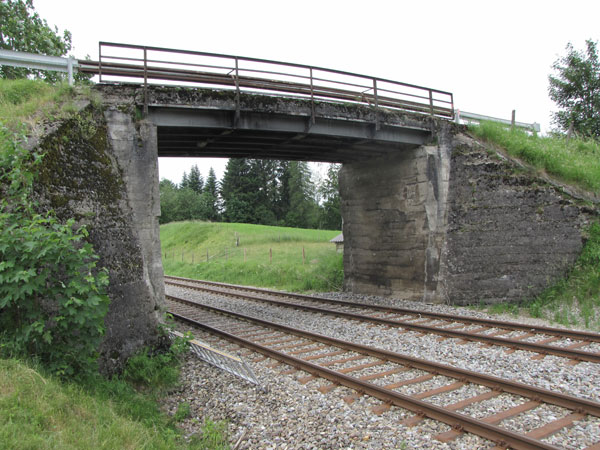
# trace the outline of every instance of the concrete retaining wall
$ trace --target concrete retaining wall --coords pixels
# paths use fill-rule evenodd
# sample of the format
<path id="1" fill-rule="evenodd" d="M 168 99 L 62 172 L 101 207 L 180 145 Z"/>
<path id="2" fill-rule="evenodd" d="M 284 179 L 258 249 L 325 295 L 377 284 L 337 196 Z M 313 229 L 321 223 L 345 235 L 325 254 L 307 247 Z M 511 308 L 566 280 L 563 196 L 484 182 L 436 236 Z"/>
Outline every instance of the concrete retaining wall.
<path id="1" fill-rule="evenodd" d="M 340 175 L 345 248 L 344 261 L 346 290 L 366 294 L 389 295 L 405 299 L 459 304 L 512 301 L 533 296 L 567 273 L 583 247 L 582 229 L 589 223 L 591 212 L 554 187 L 519 168 L 516 163 L 504 159 L 449 125 L 437 132 L 437 144 L 398 153 L 385 158 L 344 165 Z"/>

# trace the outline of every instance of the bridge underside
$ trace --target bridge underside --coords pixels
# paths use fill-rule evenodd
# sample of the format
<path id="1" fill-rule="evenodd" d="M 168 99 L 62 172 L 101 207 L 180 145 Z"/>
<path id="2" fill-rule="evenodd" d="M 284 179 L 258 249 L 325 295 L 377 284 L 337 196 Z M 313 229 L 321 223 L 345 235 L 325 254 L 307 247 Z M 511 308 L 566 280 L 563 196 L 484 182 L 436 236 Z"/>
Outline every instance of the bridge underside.
<path id="1" fill-rule="evenodd" d="M 322 117 L 313 121 L 310 116 L 303 115 L 268 113 L 248 111 L 235 111 L 187 108 L 151 107 L 147 118 L 157 126 L 158 155 L 162 157 L 214 157 L 298 160 L 341 163 L 357 161 L 384 156 L 394 152 L 416 148 L 431 140 L 431 130 L 425 127 L 413 127 L 373 123 L 369 121 Z"/>

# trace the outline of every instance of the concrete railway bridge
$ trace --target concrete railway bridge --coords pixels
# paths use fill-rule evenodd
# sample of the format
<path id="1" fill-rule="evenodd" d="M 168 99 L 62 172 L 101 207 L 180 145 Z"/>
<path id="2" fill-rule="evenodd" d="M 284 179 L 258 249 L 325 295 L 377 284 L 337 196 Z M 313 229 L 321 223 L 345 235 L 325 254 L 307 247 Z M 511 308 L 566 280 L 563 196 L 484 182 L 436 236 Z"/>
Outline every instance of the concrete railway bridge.
<path id="1" fill-rule="evenodd" d="M 454 111 L 453 96 L 449 92 L 336 70 L 243 57 L 112 43 L 100 43 L 98 61 L 79 61 L 79 71 L 99 75 L 104 100 L 113 105 L 106 114 L 112 145 L 130 145 L 132 135 L 137 135 L 144 151 L 122 152 L 126 159 L 136 154 L 135 171 L 129 179 L 130 199 L 138 203 L 140 225 L 148 228 L 150 266 L 161 272 L 156 219 L 158 207 L 157 156 L 243 157 L 335 162 L 343 164 L 340 179 L 345 244 L 344 261 L 345 289 L 359 293 L 391 295 L 418 301 L 460 303 L 514 300 L 541 290 L 553 277 L 563 273 L 581 248 L 580 210 L 567 204 L 554 189 L 527 190 L 531 182 L 510 173 L 505 164 L 491 158 L 481 145 L 469 139 L 452 120 Z M 142 128 L 122 109 L 129 101 L 143 113 Z"/>
<path id="2" fill-rule="evenodd" d="M 68 61 L 68 68 L 99 76 L 100 82 L 94 86 L 101 100 L 81 106 L 79 114 L 52 127 L 46 135 L 29 143 L 45 153 L 37 188 L 40 204 L 54 210 L 59 218 L 75 217 L 79 224 L 88 224 L 89 238 L 100 257 L 100 265 L 109 269 L 111 304 L 105 322 L 108 328 L 101 349 L 103 371 L 112 372 L 136 349 L 154 341 L 164 299 L 164 290 L 158 219 L 159 215 L 158 156 L 241 157 L 337 162 L 343 164 L 340 176 L 344 240 L 345 289 L 358 293 L 386 295 L 425 302 L 471 303 L 511 301 L 536 294 L 571 267 L 583 247 L 582 230 L 592 214 L 558 188 L 525 172 L 514 162 L 469 137 L 452 119 L 454 107 L 452 93 L 373 77 L 315 67 L 217 54 L 100 42 L 98 61 Z M 65 65 L 60 58 L 45 57 L 50 65 Z"/>

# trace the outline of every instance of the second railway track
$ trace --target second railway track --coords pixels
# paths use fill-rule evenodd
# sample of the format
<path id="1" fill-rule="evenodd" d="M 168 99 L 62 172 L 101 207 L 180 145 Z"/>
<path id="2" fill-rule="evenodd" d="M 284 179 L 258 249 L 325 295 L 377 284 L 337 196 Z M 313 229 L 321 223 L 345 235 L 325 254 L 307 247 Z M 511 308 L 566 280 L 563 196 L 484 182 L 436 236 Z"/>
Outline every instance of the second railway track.
<path id="1" fill-rule="evenodd" d="M 480 435 L 497 443 L 499 447 L 548 449 L 557 448 L 543 439 L 578 422 L 592 420 L 598 428 L 599 403 L 473 372 L 398 354 L 295 329 L 256 318 L 245 316 L 183 299 L 169 296 L 169 310 L 179 317 L 220 336 L 319 377 L 326 378 L 333 383 L 324 390 L 341 384 L 356 390 L 358 395 L 367 394 L 383 401 L 382 410 L 394 405 L 409 409 L 417 414 L 406 421 L 416 423 L 426 416 L 449 424 L 453 429 L 436 437 L 442 440 L 452 439 L 464 431 Z M 499 425 L 527 411 L 543 407 L 549 405 L 560 410 L 552 420 L 524 432 L 516 432 Z M 509 394 L 520 398 L 513 407 L 477 418 L 464 412 L 479 403 L 503 394 Z M 439 396 L 465 388 L 470 393 L 460 401 L 440 401 Z M 427 381 L 441 377 L 441 384 L 436 388 L 427 387 Z M 575 447 L 595 449 L 600 448 L 600 444 L 594 442 Z M 360 376 L 370 368 L 376 368 L 375 372 Z M 409 387 L 409 393 L 400 392 Z M 426 401 L 436 397 L 439 401 Z"/>
<path id="2" fill-rule="evenodd" d="M 479 342 L 489 345 L 498 345 L 515 350 L 523 350 L 537 353 L 540 358 L 546 355 L 552 355 L 568 358 L 575 362 L 581 361 L 600 363 L 600 333 L 528 325 L 517 323 L 456 315 L 444 314 L 386 306 L 355 303 L 351 302 L 277 291 L 174 277 L 165 277 L 166 283 L 180 287 L 285 307 L 298 309 L 386 326 L 399 327 L 416 332 L 439 335 L 443 338 L 457 338 L 462 340 Z"/>

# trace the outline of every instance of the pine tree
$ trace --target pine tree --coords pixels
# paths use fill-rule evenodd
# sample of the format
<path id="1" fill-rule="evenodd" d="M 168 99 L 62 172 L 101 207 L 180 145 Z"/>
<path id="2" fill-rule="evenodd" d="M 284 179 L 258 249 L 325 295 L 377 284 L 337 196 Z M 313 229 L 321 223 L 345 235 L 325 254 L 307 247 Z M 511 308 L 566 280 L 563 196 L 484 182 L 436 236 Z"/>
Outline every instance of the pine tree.
<path id="1" fill-rule="evenodd" d="M 306 162 L 291 161 L 288 166 L 289 176 L 289 183 L 288 187 L 289 197 L 289 210 L 286 215 L 286 225 L 289 226 L 303 228 L 315 228 L 317 223 L 317 205 L 314 199 L 314 188 L 311 181 L 311 173 Z"/>
<path id="2" fill-rule="evenodd" d="M 197 165 L 193 165 L 190 170 L 190 173 L 187 179 L 187 187 L 193 190 L 195 193 L 200 194 L 203 192 L 204 181 Z"/>
<path id="3" fill-rule="evenodd" d="M 252 208 L 253 187 L 250 179 L 250 165 L 247 159 L 242 159 L 232 158 L 228 161 L 221 185 L 221 197 L 223 201 L 223 217 L 227 222 L 254 223 L 254 212 Z"/>
<path id="4" fill-rule="evenodd" d="M 184 170 L 181 183 L 178 185 L 179 189 L 185 189 L 189 188 L 189 179 L 187 174 Z"/>
<path id="5" fill-rule="evenodd" d="M 206 181 L 202 195 L 203 199 L 206 209 L 206 220 L 217 221 L 220 215 L 219 210 L 218 184 L 217 178 L 214 171 L 212 167 L 211 167 Z"/>
<path id="6" fill-rule="evenodd" d="M 333 230 L 340 230 L 342 226 L 342 221 L 340 207 L 341 202 L 339 192 L 339 170 L 341 169 L 341 165 L 337 164 L 331 164 L 328 169 L 327 173 L 327 177 L 323 182 L 319 188 L 320 194 L 322 198 L 323 202 L 321 206 L 320 213 L 319 228 Z"/>

